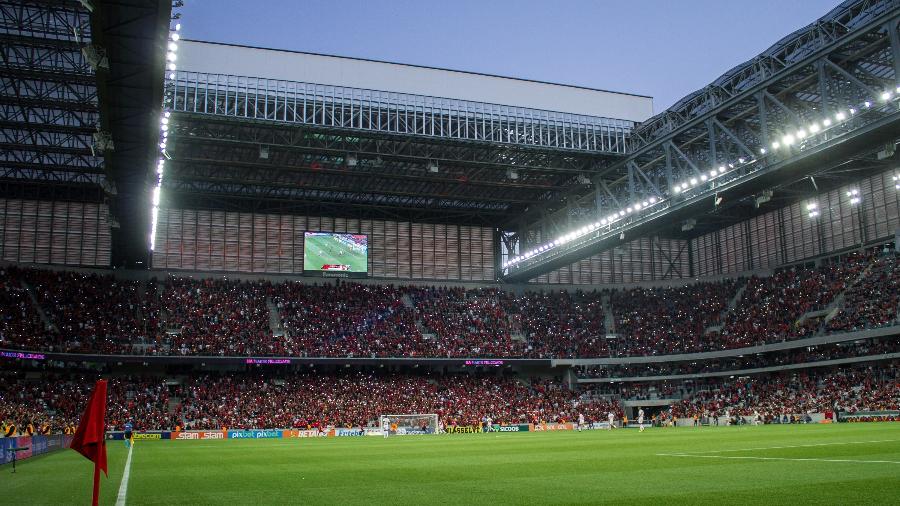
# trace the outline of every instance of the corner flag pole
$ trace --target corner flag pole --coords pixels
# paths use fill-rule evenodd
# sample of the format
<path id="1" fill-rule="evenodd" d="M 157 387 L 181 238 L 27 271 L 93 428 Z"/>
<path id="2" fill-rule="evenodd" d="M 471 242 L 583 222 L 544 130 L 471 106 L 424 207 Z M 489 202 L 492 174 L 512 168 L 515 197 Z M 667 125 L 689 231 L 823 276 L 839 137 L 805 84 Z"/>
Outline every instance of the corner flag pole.
<path id="1" fill-rule="evenodd" d="M 92 506 L 98 506 L 100 485 L 100 473 L 101 469 L 108 477 L 107 460 L 105 441 L 105 420 L 107 393 L 107 381 L 102 379 L 97 381 L 93 392 L 74 436 L 70 447 L 90 460 L 94 462 Z"/>

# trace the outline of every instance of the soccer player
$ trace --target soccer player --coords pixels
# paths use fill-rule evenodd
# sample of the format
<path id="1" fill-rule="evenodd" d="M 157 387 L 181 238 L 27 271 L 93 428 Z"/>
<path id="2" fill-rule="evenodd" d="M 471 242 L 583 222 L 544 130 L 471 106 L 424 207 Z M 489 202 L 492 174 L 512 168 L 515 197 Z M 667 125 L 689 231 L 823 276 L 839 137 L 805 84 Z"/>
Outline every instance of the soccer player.
<path id="1" fill-rule="evenodd" d="M 127 421 L 124 426 L 124 439 L 126 448 L 130 448 L 132 444 L 133 438 L 133 426 L 131 422 Z"/>
<path id="2" fill-rule="evenodd" d="M 390 422 L 388 418 L 389 417 L 383 417 L 382 420 L 382 428 L 384 436 L 384 438 L 388 438 L 389 437 L 390 427 Z"/>
<path id="3" fill-rule="evenodd" d="M 609 422 L 608 426 L 608 430 L 613 430 L 611 429 L 615 428 L 614 423 L 615 416 L 613 412 L 609 412 L 608 415 L 608 422 Z"/>
<path id="4" fill-rule="evenodd" d="M 639 432 L 643 432 L 644 430 L 644 410 L 641 408 L 639 408 L 638 415 Z"/>
<path id="5" fill-rule="evenodd" d="M 580 433 L 585 425 L 585 421 L 583 413 L 579 413 L 578 418 L 578 425 L 577 429 Z"/>

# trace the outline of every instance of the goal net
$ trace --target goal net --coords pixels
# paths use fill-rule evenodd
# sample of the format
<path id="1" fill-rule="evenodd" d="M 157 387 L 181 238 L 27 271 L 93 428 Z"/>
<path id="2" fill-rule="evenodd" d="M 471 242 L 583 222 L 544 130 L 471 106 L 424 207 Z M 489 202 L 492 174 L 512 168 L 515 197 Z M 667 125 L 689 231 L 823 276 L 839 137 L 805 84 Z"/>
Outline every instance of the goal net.
<path id="1" fill-rule="evenodd" d="M 400 415 L 390 414 L 379 415 L 378 422 L 381 427 L 386 417 L 390 428 L 389 435 L 405 435 L 436 434 L 438 431 L 438 416 L 435 414 L 404 414 Z"/>

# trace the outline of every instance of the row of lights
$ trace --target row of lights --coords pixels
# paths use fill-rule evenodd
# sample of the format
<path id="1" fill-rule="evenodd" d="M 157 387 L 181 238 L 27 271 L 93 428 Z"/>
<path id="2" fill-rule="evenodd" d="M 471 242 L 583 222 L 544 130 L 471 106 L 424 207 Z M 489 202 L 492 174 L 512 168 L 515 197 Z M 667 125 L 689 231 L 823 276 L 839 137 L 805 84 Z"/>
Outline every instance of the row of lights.
<path id="1" fill-rule="evenodd" d="M 171 111 L 165 109 L 160 119 L 159 152 L 160 156 L 157 161 L 156 174 L 156 183 L 152 191 L 150 245 L 151 252 L 155 249 L 155 240 L 157 233 L 158 217 L 161 199 L 161 192 L 166 160 L 169 156 L 166 152 Z M 176 23 L 170 33 L 166 56 L 166 70 L 168 74 L 168 79 L 174 79 L 175 75 L 178 45 L 180 38 L 181 23 Z"/>
<path id="2" fill-rule="evenodd" d="M 539 246 L 528 252 L 516 257 L 509 261 L 503 264 L 503 268 L 510 267 L 551 249 L 568 243 L 607 226 L 611 226 L 618 221 L 629 215 L 636 213 L 651 207 L 663 201 L 655 197 L 651 197 L 647 200 L 633 204 L 594 223 L 586 225 L 576 230 L 562 236 L 546 244 Z"/>
<path id="3" fill-rule="evenodd" d="M 632 205 L 597 222 L 583 227 L 546 244 L 539 246 L 504 263 L 503 268 L 511 267 L 540 254 L 609 225 L 628 215 L 666 200 L 652 197 L 647 201 Z M 829 117 L 787 134 L 771 144 L 771 150 L 785 149 L 807 138 L 818 135 L 835 126 L 842 124 L 859 112 L 857 108 L 850 107 L 845 111 L 838 111 L 833 118 Z M 708 173 L 702 173 L 683 182 L 674 184 L 670 195 L 676 195 L 703 184 L 711 182 L 736 168 L 756 163 L 758 159 L 751 157 L 741 157 L 736 161 L 711 168 Z M 881 101 L 886 102 L 900 97 L 900 85 L 894 91 L 886 90 L 880 94 Z M 807 205 L 808 217 L 813 218 L 819 216 L 818 204 L 814 202 Z M 859 204 L 861 200 L 858 189 L 848 191 L 851 205 Z M 896 189 L 900 190 L 900 174 L 893 177 Z M 871 101 L 866 101 L 862 104 L 861 109 L 870 109 L 873 105 Z M 760 155 L 766 155 L 768 151 L 762 146 L 759 150 Z"/>

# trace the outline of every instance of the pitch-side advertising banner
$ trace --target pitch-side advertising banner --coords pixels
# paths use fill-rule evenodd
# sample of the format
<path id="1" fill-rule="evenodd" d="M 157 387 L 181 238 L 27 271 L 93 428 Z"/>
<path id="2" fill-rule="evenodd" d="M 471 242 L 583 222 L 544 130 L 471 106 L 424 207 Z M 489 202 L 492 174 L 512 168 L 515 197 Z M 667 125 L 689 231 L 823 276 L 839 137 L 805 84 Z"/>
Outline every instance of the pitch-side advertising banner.
<path id="1" fill-rule="evenodd" d="M 530 431 L 530 424 L 504 425 L 494 424 L 485 429 L 485 432 L 526 432 Z"/>
<path id="2" fill-rule="evenodd" d="M 533 431 L 551 431 L 570 430 L 574 430 L 574 425 L 571 423 L 545 423 L 541 424 L 533 424 Z"/>
<path id="3" fill-rule="evenodd" d="M 483 431 L 482 426 L 475 426 L 470 425 L 466 426 L 450 426 L 446 427 L 446 432 L 449 434 L 474 433 L 482 433 Z"/>
<path id="4" fill-rule="evenodd" d="M 340 437 L 357 436 L 361 436 L 365 435 L 365 430 L 361 428 L 337 428 L 333 430 L 334 436 Z"/>
<path id="5" fill-rule="evenodd" d="M 278 430 L 228 430 L 228 439 L 257 439 L 280 438 L 282 437 L 282 431 Z"/>
<path id="6" fill-rule="evenodd" d="M 212 439 L 226 439 L 227 433 L 223 431 L 180 431 L 171 433 L 171 439 L 176 440 L 189 440 Z"/>
<path id="7" fill-rule="evenodd" d="M 28 447 L 28 450 L 17 451 L 15 456 L 16 460 L 22 460 L 33 456 L 51 452 L 64 448 L 68 448 L 71 443 L 72 436 L 58 435 L 53 435 L 47 436 L 37 435 L 35 436 L 25 436 L 6 438 L 0 438 L 0 464 L 12 462 L 13 458 L 13 452 L 9 449 L 16 448 L 23 448 Z"/>
<path id="8" fill-rule="evenodd" d="M 171 438 L 171 432 L 167 431 L 146 431 L 144 432 L 135 432 L 132 434 L 135 441 L 152 441 L 167 440 Z M 107 440 L 124 440 L 124 432 L 117 431 L 115 432 L 108 432 L 106 436 Z"/>
<path id="9" fill-rule="evenodd" d="M 282 431 L 282 438 L 304 438 L 327 437 L 332 437 L 336 435 L 334 429 L 329 429 L 324 431 L 320 431 L 316 429 L 311 430 L 286 430 Z"/>

